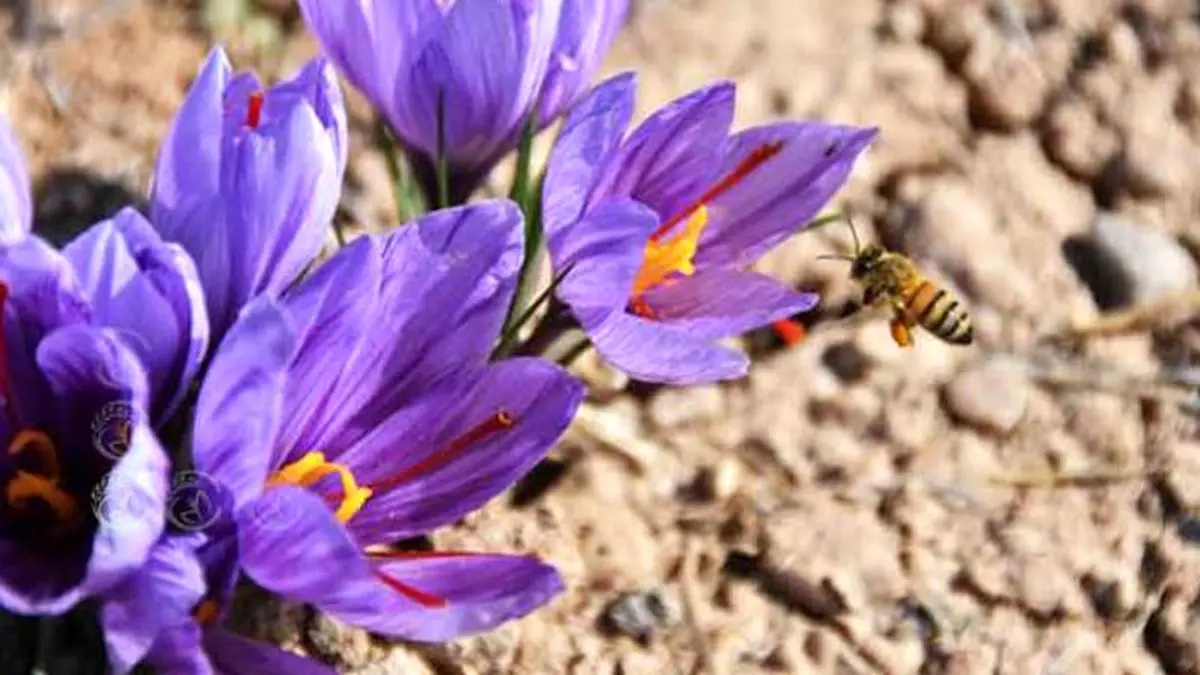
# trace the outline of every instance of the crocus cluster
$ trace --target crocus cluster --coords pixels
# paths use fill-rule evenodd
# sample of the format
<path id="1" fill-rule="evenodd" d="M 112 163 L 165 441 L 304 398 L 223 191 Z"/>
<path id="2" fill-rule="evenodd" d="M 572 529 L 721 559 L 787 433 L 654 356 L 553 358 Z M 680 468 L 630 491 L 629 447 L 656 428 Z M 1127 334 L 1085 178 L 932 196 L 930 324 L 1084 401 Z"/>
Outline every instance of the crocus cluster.
<path id="1" fill-rule="evenodd" d="M 105 666 L 119 675 L 142 667 L 165 673 L 327 673 L 328 666 L 232 633 L 227 622 L 238 588 L 249 583 L 378 634 L 417 641 L 444 641 L 487 630 L 532 612 L 564 590 L 554 567 L 530 555 L 406 548 L 400 543 L 457 522 L 512 486 L 544 457 L 567 428 L 586 394 L 563 358 L 550 358 L 546 337 L 576 327 L 610 364 L 643 381 L 684 384 L 730 379 L 747 372 L 747 356 L 717 342 L 810 309 L 818 299 L 749 269 L 758 258 L 811 221 L 839 189 L 876 130 L 811 122 L 784 122 L 732 132 L 735 85 L 715 83 L 665 105 L 632 130 L 635 76 L 625 73 L 588 88 L 626 13 L 623 0 L 301 0 L 302 13 L 325 51 L 288 79 L 267 87 L 251 73 L 235 73 L 219 47 L 203 63 L 159 150 L 147 212 L 128 206 L 57 250 L 34 230 L 28 173 L 14 132 L 0 119 L 0 441 L 8 450 L 0 460 L 0 609 L 41 620 L 84 612 L 100 625 Z M 325 257 L 348 159 L 347 117 L 335 68 L 367 96 L 413 166 L 419 190 L 451 199 L 409 222 L 358 237 Z M 563 125 L 541 178 L 523 182 L 509 199 L 469 200 L 495 163 L 562 116 Z M 532 303 L 526 290 L 544 241 L 555 281 Z M 516 159 L 528 174 L 530 158 L 523 149 Z"/>

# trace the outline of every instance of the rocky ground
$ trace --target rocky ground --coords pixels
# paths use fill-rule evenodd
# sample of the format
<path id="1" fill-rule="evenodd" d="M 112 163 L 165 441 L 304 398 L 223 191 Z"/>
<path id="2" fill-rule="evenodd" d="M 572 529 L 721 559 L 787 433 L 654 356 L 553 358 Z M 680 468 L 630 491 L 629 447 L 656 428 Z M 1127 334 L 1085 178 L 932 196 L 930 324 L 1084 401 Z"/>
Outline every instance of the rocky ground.
<path id="1" fill-rule="evenodd" d="M 247 627 L 355 673 L 1175 673 L 1200 673 L 1200 312 L 1197 301 L 1200 218 L 1200 6 L 1183 0 L 658 0 L 643 0 L 605 69 L 639 69 L 642 113 L 717 77 L 739 81 L 739 125 L 785 116 L 878 125 L 883 133 L 843 194 L 863 234 L 907 253 L 968 303 L 976 324 L 976 346 L 952 349 L 921 334 L 912 352 L 899 352 L 879 315 L 832 319 L 852 292 L 844 266 L 812 260 L 851 242 L 836 226 L 798 237 L 764 261 L 763 268 L 825 295 L 805 343 L 784 350 L 768 334 L 748 337 L 757 365 L 742 383 L 678 390 L 632 385 L 587 356 L 578 365 L 594 391 L 573 429 L 535 479 L 434 540 L 438 545 L 539 552 L 561 568 L 571 590 L 543 611 L 491 634 L 436 648 L 391 645 L 295 607 L 254 606 Z M 13 27 L 0 51 L 0 104 L 14 121 L 38 179 L 37 223 L 56 236 L 143 197 L 158 141 L 212 37 L 230 44 L 236 63 L 273 75 L 290 71 L 315 49 L 288 2 L 194 4 L 162 1 L 44 0 L 31 16 L 0 8 Z M 371 230 L 387 224 L 391 207 L 383 160 L 369 144 L 369 110 L 354 97 L 354 149 L 343 217 Z"/>

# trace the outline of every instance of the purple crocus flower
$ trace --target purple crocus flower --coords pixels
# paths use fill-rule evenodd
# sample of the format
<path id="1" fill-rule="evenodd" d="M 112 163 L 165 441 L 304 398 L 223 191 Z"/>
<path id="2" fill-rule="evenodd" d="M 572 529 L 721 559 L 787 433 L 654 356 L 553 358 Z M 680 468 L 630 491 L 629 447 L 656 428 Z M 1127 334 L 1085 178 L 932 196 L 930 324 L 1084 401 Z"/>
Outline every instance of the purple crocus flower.
<path id="1" fill-rule="evenodd" d="M 760 257 L 811 220 L 847 178 L 855 160 L 875 136 L 877 130 L 815 123 L 775 123 L 730 134 L 734 108 L 734 86 L 726 82 L 695 91 L 663 107 L 625 138 L 634 107 L 635 79 L 626 73 L 602 83 L 568 115 L 549 161 L 543 194 L 543 219 L 554 270 L 568 273 L 557 291 L 605 359 L 640 380 L 684 384 L 743 376 L 749 363 L 743 353 L 714 344 L 718 339 L 739 334 L 814 306 L 816 295 L 797 292 L 771 278 L 746 270 Z"/>
<path id="2" fill-rule="evenodd" d="M 263 297 L 248 308 L 216 353 L 200 394 L 193 437 L 196 467 L 226 488 L 233 511 L 231 533 L 224 537 L 214 534 L 201 556 L 209 569 L 227 571 L 210 579 L 210 600 L 223 605 L 239 568 L 261 586 L 377 633 L 437 642 L 488 628 L 530 612 L 561 590 L 562 582 L 553 568 L 533 558 L 451 552 L 390 552 L 390 544 L 454 522 L 504 490 L 538 461 L 566 428 L 582 398 L 582 385 L 558 367 L 534 358 L 487 362 L 515 286 L 521 254 L 521 215 L 512 202 L 494 201 L 432 213 L 384 237 L 363 237 L 350 244 L 278 302 Z"/>
<path id="3" fill-rule="evenodd" d="M 167 422 L 182 401 L 207 349 L 209 328 L 201 283 L 192 260 L 180 246 L 163 242 L 152 226 L 133 208 L 125 208 L 111 219 L 95 224 L 68 244 L 62 251 L 91 306 L 92 322 L 113 330 L 138 357 L 148 375 L 152 402 L 149 412 L 155 427 Z"/>
<path id="4" fill-rule="evenodd" d="M 104 592 L 142 565 L 164 526 L 168 460 L 149 424 L 150 380 L 137 353 L 117 331 L 95 323 L 99 308 L 90 302 L 68 259 L 32 235 L 14 243 L 0 244 L 0 398 L 0 440 L 7 449 L 0 460 L 0 496 L 0 606 L 19 614 L 60 614 L 84 598 Z"/>
<path id="5" fill-rule="evenodd" d="M 175 675 L 259 675 L 265 673 L 288 673 L 292 675 L 334 675 L 334 670 L 269 645 L 237 636 L 218 626 L 202 627 L 196 616 L 205 592 L 205 571 L 195 549 L 204 537 L 197 535 L 175 535 L 162 538 L 151 552 L 145 564 L 105 596 L 100 615 L 105 634 L 108 658 L 114 675 L 126 675 L 139 663 L 153 666 L 157 672 Z"/>
<path id="6" fill-rule="evenodd" d="M 0 115 L 0 243 L 10 243 L 27 235 L 32 226 L 31 188 L 28 174 L 20 148 L 14 133 L 6 120 Z"/>
<path id="7" fill-rule="evenodd" d="M 530 113 L 535 111 L 538 130 L 552 122 L 585 90 L 623 22 L 629 0 L 406 0 L 402 2 L 373 2 L 369 0 L 300 0 L 306 22 L 330 58 L 380 112 L 409 153 L 427 195 L 436 195 L 434 161 L 439 156 L 439 108 L 444 111 L 444 154 L 450 168 L 451 203 L 463 203 L 497 162 L 515 147 Z"/>
<path id="8" fill-rule="evenodd" d="M 219 339 L 248 300 L 262 293 L 277 294 L 297 278 L 324 245 L 337 204 L 346 161 L 347 143 L 346 119 L 341 95 L 332 70 L 321 58 L 307 63 L 296 76 L 265 91 L 253 74 L 233 75 L 223 50 L 212 50 L 176 117 L 160 151 L 153 184 L 151 221 L 167 240 L 180 243 L 194 259 L 204 286 L 214 338 Z"/>

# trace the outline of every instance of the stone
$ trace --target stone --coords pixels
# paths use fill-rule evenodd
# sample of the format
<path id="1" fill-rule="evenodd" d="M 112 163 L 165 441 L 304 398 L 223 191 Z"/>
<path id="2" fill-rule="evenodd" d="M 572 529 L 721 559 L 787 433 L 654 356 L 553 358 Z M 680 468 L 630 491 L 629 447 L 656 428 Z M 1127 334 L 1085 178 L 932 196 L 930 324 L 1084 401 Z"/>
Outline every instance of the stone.
<path id="1" fill-rule="evenodd" d="M 1031 386 L 1025 373 L 1016 363 L 1000 359 L 990 359 L 958 374 L 945 388 L 945 404 L 952 415 L 960 421 L 985 431 L 1002 434 L 1012 431 L 1024 415 L 1031 393 Z"/>
<path id="2" fill-rule="evenodd" d="M 1098 176 L 1116 153 L 1118 148 L 1118 140 L 1115 132 L 1101 123 L 1094 110 L 1082 97 L 1066 96 L 1054 104 L 1046 116 L 1042 126 L 1043 141 L 1047 153 L 1051 159 L 1071 174 L 1087 180 L 1093 180 Z"/>
<path id="3" fill-rule="evenodd" d="M 1198 274 L 1197 265 L 1183 246 L 1169 235 L 1136 225 L 1115 214 L 1101 213 L 1094 219 L 1093 229 L 1073 263 L 1100 307 L 1106 309 L 1148 301 L 1166 294 L 1184 291 L 1196 287 Z"/>
<path id="4" fill-rule="evenodd" d="M 963 66 L 963 74 L 969 86 L 971 108 L 973 121 L 990 128 L 1011 131 L 1028 126 L 1040 113 L 1050 92 L 1049 81 L 1040 71 L 1027 52 L 1007 38 L 993 31 L 987 31 L 974 43 Z"/>

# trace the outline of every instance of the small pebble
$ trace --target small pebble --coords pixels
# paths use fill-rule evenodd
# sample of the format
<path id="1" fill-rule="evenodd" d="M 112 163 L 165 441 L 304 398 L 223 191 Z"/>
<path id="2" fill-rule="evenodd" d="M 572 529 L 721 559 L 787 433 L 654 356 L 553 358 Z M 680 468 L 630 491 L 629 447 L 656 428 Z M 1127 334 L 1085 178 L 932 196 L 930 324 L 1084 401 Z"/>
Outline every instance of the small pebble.
<path id="1" fill-rule="evenodd" d="M 735 494 L 741 485 L 743 470 L 739 461 L 727 456 L 711 467 L 705 467 L 698 476 L 697 485 L 700 497 L 708 501 L 726 501 Z"/>
<path id="2" fill-rule="evenodd" d="M 1010 432 L 1018 423 L 1024 415 L 1030 395 L 1030 383 L 1019 365 L 999 359 L 993 359 L 963 371 L 950 382 L 945 391 L 945 402 L 951 413 L 962 422 L 986 431 L 1001 434 Z"/>
<path id="3" fill-rule="evenodd" d="M 1170 236 L 1146 227 L 1140 227 L 1115 214 L 1102 213 L 1095 218 L 1086 251 L 1073 262 L 1084 282 L 1088 284 L 1099 306 L 1106 309 L 1143 302 L 1168 294 L 1187 290 L 1197 285 L 1197 265 L 1180 243 Z"/>
<path id="4" fill-rule="evenodd" d="M 871 367 L 870 358 L 860 350 L 858 346 L 852 341 L 843 341 L 832 345 L 822 353 L 822 360 L 825 365 L 844 382 L 850 383 L 859 381 L 865 377 Z"/>
<path id="5" fill-rule="evenodd" d="M 680 619 L 680 612 L 675 600 L 661 589 L 654 588 L 623 594 L 613 601 L 606 607 L 602 616 L 602 623 L 610 630 L 640 641 L 647 641 L 656 634 L 675 625 Z"/>

